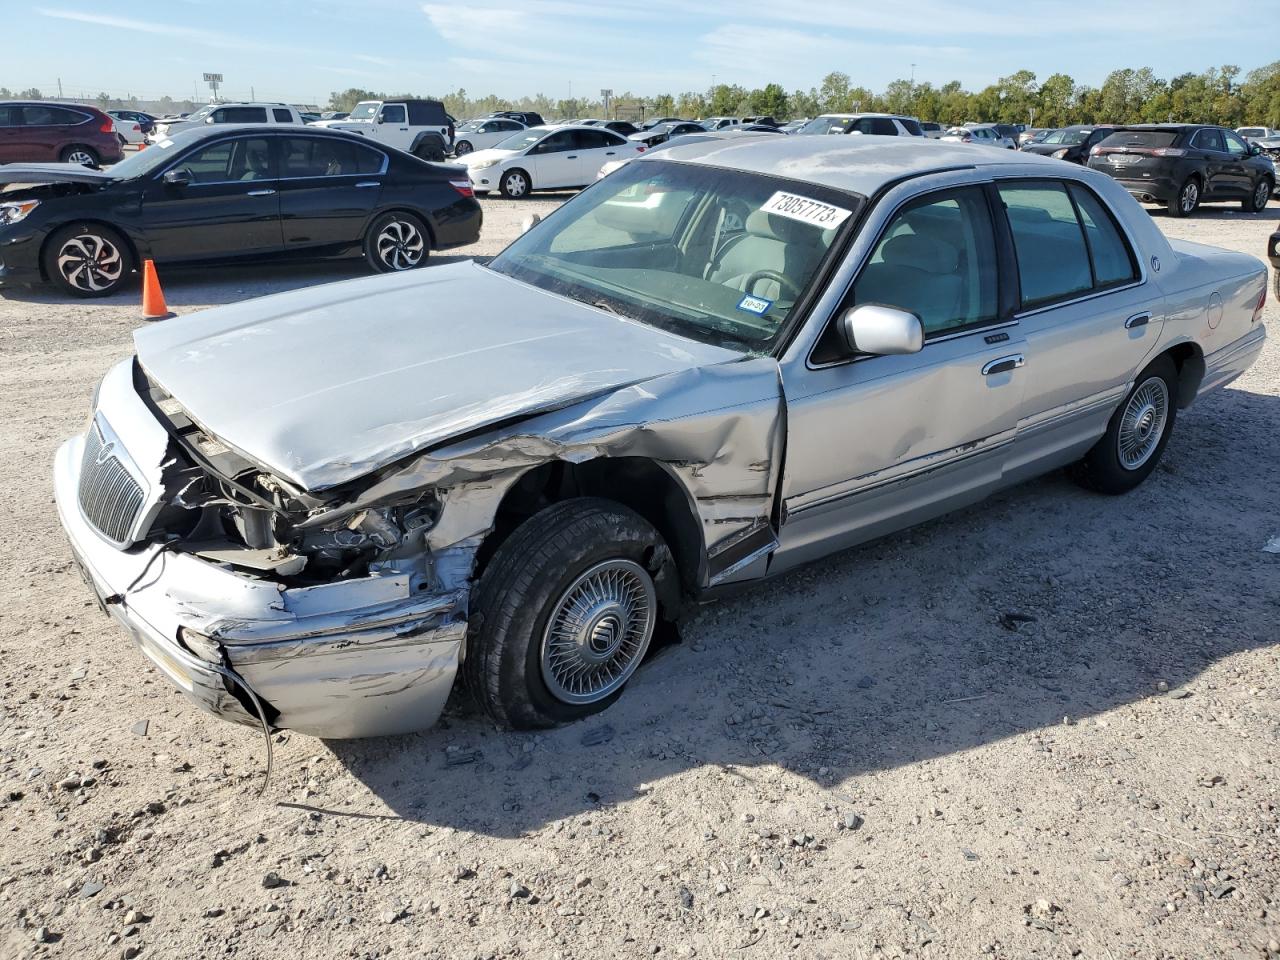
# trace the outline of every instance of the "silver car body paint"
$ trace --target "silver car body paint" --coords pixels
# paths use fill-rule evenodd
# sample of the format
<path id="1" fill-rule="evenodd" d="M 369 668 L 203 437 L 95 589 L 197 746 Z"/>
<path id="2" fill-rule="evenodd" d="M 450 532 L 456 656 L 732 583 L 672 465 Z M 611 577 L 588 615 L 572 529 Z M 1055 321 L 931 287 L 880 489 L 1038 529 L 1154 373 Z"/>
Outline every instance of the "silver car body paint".
<path id="1" fill-rule="evenodd" d="M 208 432 L 261 467 L 311 491 L 370 477 L 346 499 L 319 509 L 300 526 L 323 524 L 407 493 L 433 490 L 441 511 L 424 538 L 432 577 L 425 590 L 393 564 L 353 579 L 293 589 L 150 543 L 120 552 L 84 521 L 76 497 L 82 438 L 60 449 L 55 472 L 58 507 L 74 549 L 99 593 L 153 661 L 200 706 L 233 720 L 252 719 L 221 678 L 176 639 L 184 626 L 219 641 L 229 667 L 276 711 L 275 724 L 322 736 L 346 737 L 420 729 L 434 723 L 463 656 L 474 562 L 503 497 L 528 471 L 553 463 L 635 456 L 656 464 L 678 484 L 701 533 L 694 584 L 700 590 L 761 577 L 944 512 L 1081 456 L 1098 439 L 1141 368 L 1169 348 L 1191 349 L 1178 401 L 1183 405 L 1245 371 L 1261 350 L 1266 331 L 1252 319 L 1267 274 L 1255 258 L 1165 239 L 1142 208 L 1106 175 L 1026 154 L 989 152 L 917 138 L 794 138 L 702 143 L 665 150 L 660 157 L 810 180 L 873 198 L 863 223 L 796 335 L 778 357 L 741 355 L 678 338 L 468 265 L 340 283 L 220 308 L 138 332 L 139 362 Z M 919 354 L 815 363 L 813 350 L 895 210 L 914 197 L 956 185 L 1045 177 L 1083 183 L 1111 207 L 1141 261 L 1141 277 L 1128 286 L 1017 315 L 991 327 L 930 341 Z M 129 361 L 107 374 L 96 406 L 153 484 L 159 484 L 163 429 L 137 395 Z M 981 373 L 991 361 L 1016 354 L 1024 365 L 990 377 Z"/>

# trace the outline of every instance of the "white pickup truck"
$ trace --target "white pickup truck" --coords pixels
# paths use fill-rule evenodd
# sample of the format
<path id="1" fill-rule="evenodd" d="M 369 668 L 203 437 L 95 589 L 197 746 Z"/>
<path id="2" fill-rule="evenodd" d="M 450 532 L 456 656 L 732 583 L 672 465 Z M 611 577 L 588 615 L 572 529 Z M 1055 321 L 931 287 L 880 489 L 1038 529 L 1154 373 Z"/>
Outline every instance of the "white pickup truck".
<path id="1" fill-rule="evenodd" d="M 357 104 L 345 119 L 317 121 L 313 126 L 358 133 L 429 161 L 443 161 L 452 144 L 454 123 L 438 100 L 407 100 L 364 101 Z"/>

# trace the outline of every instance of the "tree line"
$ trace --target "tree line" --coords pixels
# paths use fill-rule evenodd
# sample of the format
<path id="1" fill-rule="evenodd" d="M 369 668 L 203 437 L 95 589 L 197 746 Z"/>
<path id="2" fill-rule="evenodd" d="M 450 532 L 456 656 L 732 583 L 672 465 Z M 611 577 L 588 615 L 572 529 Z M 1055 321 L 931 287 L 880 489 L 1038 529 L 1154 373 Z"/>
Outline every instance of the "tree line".
<path id="1" fill-rule="evenodd" d="M 1149 67 L 1112 70 L 1099 88 L 1081 84 L 1065 73 L 1056 73 L 1041 81 L 1031 70 L 1020 70 L 977 91 L 966 90 L 958 80 L 938 86 L 897 79 L 879 93 L 855 84 L 847 73 L 832 72 L 816 87 L 788 92 L 777 82 L 753 90 L 735 84 L 718 84 L 703 92 L 694 91 L 645 97 L 622 91 L 609 102 L 609 115 L 630 118 L 642 116 L 771 116 L 780 121 L 841 112 L 883 112 L 904 114 L 953 126 L 968 121 L 1015 123 L 1054 128 L 1074 123 L 1203 122 L 1226 126 L 1257 125 L 1280 127 L 1280 60 L 1242 76 L 1239 66 L 1226 65 L 1163 79 Z M 535 110 L 547 118 L 603 117 L 606 105 L 590 98 L 554 99 L 542 94 L 513 99 L 494 96 L 472 97 L 464 88 L 429 98 L 442 100 L 450 114 L 463 119 L 502 110 Z M 386 99 L 384 94 L 354 88 L 332 94 L 329 109 L 348 110 L 360 100 Z"/>

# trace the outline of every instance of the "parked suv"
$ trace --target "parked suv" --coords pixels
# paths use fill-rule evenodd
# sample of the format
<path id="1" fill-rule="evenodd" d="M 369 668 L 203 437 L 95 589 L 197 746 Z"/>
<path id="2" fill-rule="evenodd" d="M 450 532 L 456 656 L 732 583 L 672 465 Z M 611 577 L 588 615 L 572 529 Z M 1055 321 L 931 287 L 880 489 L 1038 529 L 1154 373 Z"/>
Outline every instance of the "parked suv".
<path id="1" fill-rule="evenodd" d="M 357 133 L 429 161 L 443 161 L 454 140 L 454 123 L 441 102 L 433 100 L 396 99 L 384 101 L 364 101 L 357 104 L 344 120 L 322 120 L 311 126 Z"/>
<path id="2" fill-rule="evenodd" d="M 1276 181 L 1275 167 L 1259 146 L 1249 144 L 1233 131 L 1216 126 L 1189 124 L 1134 125 L 1117 130 L 1092 149 L 1088 167 L 1111 175 L 1139 201 L 1163 204 L 1171 216 L 1185 217 L 1203 202 L 1239 200 L 1246 211 L 1259 212 L 1265 208 Z"/>
<path id="3" fill-rule="evenodd" d="M 533 111 L 500 111 L 490 114 L 490 117 L 497 118 L 503 118 L 515 120 L 523 124 L 527 127 L 538 126 L 546 125 L 540 113 Z"/>
<path id="4" fill-rule="evenodd" d="M 1021 148 L 1024 152 L 1047 156 L 1083 165 L 1088 161 L 1091 149 L 1117 129 L 1113 126 L 1074 125 L 1050 132 L 1040 140 L 1032 140 L 1023 144 Z"/>
<path id="5" fill-rule="evenodd" d="M 113 118 L 93 107 L 72 104 L 32 101 L 1 101 L 0 106 L 0 163 L 17 162 L 73 162 L 95 167 L 102 163 L 116 163 L 123 157 L 122 146 L 115 130 Z"/>
<path id="6" fill-rule="evenodd" d="M 917 119 L 897 115 L 868 113 L 860 114 L 839 114 L 833 113 L 820 116 L 808 122 L 795 131 L 796 134 L 856 134 L 891 136 L 925 136 Z"/>
<path id="7" fill-rule="evenodd" d="M 180 132 L 198 127 L 202 124 L 302 124 L 303 120 L 298 110 L 287 104 L 266 102 L 213 103 L 179 120 L 160 120 L 155 122 L 149 137 L 150 141 L 157 142 Z"/>

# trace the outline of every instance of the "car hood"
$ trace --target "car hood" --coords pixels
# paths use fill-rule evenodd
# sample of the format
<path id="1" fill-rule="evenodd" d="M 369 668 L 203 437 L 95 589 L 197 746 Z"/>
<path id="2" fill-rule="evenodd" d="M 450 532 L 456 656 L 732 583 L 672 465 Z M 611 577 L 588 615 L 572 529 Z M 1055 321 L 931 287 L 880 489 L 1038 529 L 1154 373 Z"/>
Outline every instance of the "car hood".
<path id="1" fill-rule="evenodd" d="M 107 171 L 92 169 L 78 163 L 11 163 L 0 165 L 0 185 L 17 184 L 78 183 L 104 183 L 113 179 L 112 174 Z"/>
<path id="2" fill-rule="evenodd" d="M 474 167 L 485 161 L 494 160 L 501 162 L 517 155 L 521 151 L 507 149 L 487 148 L 466 154 L 460 161 L 469 167 Z"/>
<path id="3" fill-rule="evenodd" d="M 205 430 L 258 465 L 310 491 L 346 483 L 420 450 L 500 422 L 556 408 L 666 374 L 741 358 L 736 352 L 691 341 L 535 288 L 469 262 L 309 288 L 200 312 L 137 330 L 134 340 L 140 365 Z"/>

